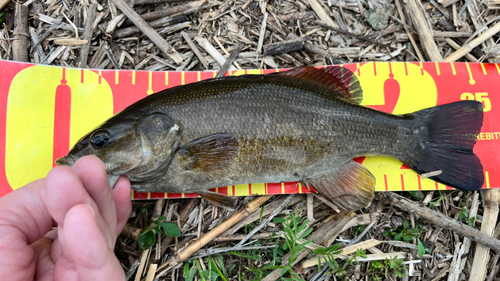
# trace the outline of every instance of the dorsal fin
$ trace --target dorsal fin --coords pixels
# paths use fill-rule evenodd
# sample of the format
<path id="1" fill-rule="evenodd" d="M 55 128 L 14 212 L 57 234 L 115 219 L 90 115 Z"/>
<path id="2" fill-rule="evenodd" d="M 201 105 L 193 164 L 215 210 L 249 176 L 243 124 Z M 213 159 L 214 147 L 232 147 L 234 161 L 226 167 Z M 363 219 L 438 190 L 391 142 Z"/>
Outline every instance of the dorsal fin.
<path id="1" fill-rule="evenodd" d="M 359 81 L 352 71 L 341 66 L 328 66 L 328 67 L 319 69 L 311 66 L 303 66 L 286 71 L 277 73 L 273 73 L 273 75 L 291 76 L 300 79 L 319 84 L 331 89 L 340 95 L 340 96 L 344 101 L 356 104 L 360 104 L 363 98 L 363 93 Z"/>

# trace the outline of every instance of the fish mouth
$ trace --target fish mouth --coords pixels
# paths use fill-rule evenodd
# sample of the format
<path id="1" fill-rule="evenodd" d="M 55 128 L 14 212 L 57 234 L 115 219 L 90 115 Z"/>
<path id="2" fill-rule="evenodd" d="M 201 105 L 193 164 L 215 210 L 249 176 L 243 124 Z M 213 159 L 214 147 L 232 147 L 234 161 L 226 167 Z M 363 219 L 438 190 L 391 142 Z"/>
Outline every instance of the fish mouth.
<path id="1" fill-rule="evenodd" d="M 62 166 L 73 166 L 73 164 L 77 161 L 74 161 L 74 159 L 68 155 L 68 156 L 60 158 L 58 158 L 55 162 L 57 165 Z"/>

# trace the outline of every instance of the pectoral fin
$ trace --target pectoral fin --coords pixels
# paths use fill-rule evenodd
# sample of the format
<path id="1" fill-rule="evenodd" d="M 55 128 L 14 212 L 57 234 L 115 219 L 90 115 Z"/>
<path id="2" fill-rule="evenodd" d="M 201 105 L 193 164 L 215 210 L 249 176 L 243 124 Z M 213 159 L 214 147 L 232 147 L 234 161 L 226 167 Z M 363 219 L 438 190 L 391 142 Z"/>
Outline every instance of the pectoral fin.
<path id="1" fill-rule="evenodd" d="M 212 171 L 222 169 L 229 165 L 238 151 L 238 142 L 236 138 L 233 134 L 223 133 L 225 134 L 215 134 L 200 138 L 180 147 L 177 153 L 180 157 L 186 170 Z"/>
<path id="2" fill-rule="evenodd" d="M 204 199 L 212 203 L 212 204 L 230 211 L 234 210 L 234 200 L 226 195 L 209 191 L 207 190 L 203 190 L 205 191 L 198 191 L 197 194 L 201 196 Z"/>
<path id="3" fill-rule="evenodd" d="M 307 179 L 301 182 L 305 185 L 314 187 L 318 192 L 322 196 L 329 200 L 342 209 L 354 211 L 368 206 L 373 201 L 375 186 L 375 178 L 364 166 L 352 160 L 338 167 L 330 174 L 320 178 Z"/>

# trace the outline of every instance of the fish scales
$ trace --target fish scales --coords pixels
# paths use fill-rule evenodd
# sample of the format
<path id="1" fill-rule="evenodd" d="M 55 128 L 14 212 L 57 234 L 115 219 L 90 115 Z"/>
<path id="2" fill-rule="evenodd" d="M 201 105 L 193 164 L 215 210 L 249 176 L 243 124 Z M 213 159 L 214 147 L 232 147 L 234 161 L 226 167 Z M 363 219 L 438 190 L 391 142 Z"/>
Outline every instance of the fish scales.
<path id="1" fill-rule="evenodd" d="M 307 90 L 307 83 L 276 76 L 272 82 L 263 84 L 261 80 L 250 77 L 240 77 L 230 80 L 212 81 L 206 85 L 201 84 L 191 88 L 188 97 L 201 97 L 196 100 L 188 100 L 183 104 L 178 102 L 177 93 L 166 93 L 152 104 L 170 104 L 162 109 L 179 122 L 183 132 L 181 146 L 201 137 L 218 133 L 231 133 L 238 137 L 240 149 L 232 164 L 224 169 L 209 172 L 210 175 L 195 176 L 189 171 L 183 171 L 182 184 L 189 193 L 196 188 L 197 177 L 224 178 L 224 182 L 215 183 L 213 187 L 230 183 L 297 181 L 307 177 L 317 177 L 328 173 L 336 165 L 360 155 L 379 155 L 398 156 L 411 137 L 411 130 L 401 123 L 410 121 L 404 119 L 347 103 L 339 100 L 330 100 L 325 98 L 325 89 L 316 86 L 316 91 Z M 172 178 L 168 171 L 161 181 L 166 182 Z M 175 156 L 171 165 L 175 167 L 179 160 Z"/>

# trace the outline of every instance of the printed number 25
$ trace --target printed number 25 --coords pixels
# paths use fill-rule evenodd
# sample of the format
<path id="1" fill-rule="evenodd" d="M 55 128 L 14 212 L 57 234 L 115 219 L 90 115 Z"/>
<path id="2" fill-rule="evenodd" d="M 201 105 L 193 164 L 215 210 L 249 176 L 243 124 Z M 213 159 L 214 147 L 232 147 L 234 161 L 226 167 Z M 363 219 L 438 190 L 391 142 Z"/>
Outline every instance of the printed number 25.
<path id="1" fill-rule="evenodd" d="M 489 98 L 488 97 L 488 93 L 486 92 L 477 92 L 473 94 L 471 93 L 466 92 L 461 95 L 461 100 L 476 100 L 483 103 L 484 112 L 487 112 L 491 110 L 491 102 Z"/>

